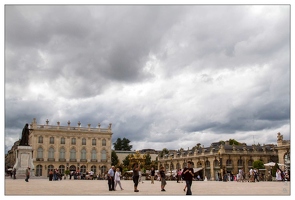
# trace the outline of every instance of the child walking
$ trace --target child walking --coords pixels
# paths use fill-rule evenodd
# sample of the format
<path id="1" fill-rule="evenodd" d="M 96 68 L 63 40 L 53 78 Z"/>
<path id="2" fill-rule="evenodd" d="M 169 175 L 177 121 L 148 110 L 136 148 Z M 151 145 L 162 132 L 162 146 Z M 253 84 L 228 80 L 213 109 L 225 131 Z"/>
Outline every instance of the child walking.
<path id="1" fill-rule="evenodd" d="M 123 189 L 121 185 L 120 178 L 121 174 L 120 173 L 120 169 L 118 168 L 117 167 L 114 180 L 115 182 L 115 188 L 114 188 L 116 191 L 116 187 L 118 183 L 121 189 L 122 191 Z"/>

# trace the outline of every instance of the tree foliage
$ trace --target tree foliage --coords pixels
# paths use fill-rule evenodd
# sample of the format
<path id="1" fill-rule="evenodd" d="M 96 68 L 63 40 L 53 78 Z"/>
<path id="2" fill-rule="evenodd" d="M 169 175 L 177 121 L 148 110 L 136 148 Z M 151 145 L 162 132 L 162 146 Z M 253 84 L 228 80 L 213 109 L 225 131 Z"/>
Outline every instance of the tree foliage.
<path id="1" fill-rule="evenodd" d="M 151 157 L 149 153 L 148 153 L 145 158 L 145 165 L 149 165 L 153 162 L 151 162 Z"/>
<path id="2" fill-rule="evenodd" d="M 114 150 L 131 151 L 132 147 L 133 146 L 128 144 L 131 142 L 128 138 L 127 140 L 125 137 L 123 139 L 119 138 L 117 140 L 114 144 L 113 142 L 114 148 Z"/>
<path id="3" fill-rule="evenodd" d="M 129 155 L 127 155 L 123 161 L 122 161 L 124 166 L 129 166 L 130 161 L 129 160 Z"/>
<path id="4" fill-rule="evenodd" d="M 111 156 L 111 164 L 112 166 L 116 166 L 118 164 L 119 160 L 117 155 L 115 151 L 113 150 L 112 149 Z"/>
<path id="5" fill-rule="evenodd" d="M 259 160 L 257 160 L 253 162 L 253 168 L 260 169 L 264 169 L 264 165 L 263 161 Z"/>
<path id="6" fill-rule="evenodd" d="M 163 148 L 163 149 L 160 153 L 161 158 L 162 157 L 170 152 L 169 151 L 167 148 Z"/>
<path id="7" fill-rule="evenodd" d="M 234 139 L 229 139 L 229 145 L 240 145 L 240 143 Z"/>

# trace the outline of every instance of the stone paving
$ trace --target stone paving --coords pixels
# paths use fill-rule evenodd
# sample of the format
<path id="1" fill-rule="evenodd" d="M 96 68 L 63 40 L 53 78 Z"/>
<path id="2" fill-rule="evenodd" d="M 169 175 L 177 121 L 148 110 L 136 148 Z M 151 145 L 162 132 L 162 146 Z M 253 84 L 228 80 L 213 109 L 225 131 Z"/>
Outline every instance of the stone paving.
<path id="1" fill-rule="evenodd" d="M 77 195 L 104 196 L 108 195 L 115 196 L 153 196 L 151 195 L 160 196 L 184 196 L 185 194 L 184 189 L 185 183 L 178 183 L 175 181 L 167 181 L 166 192 L 162 192 L 160 188 L 160 182 L 156 180 L 154 184 L 146 180 L 138 185 L 139 192 L 135 193 L 133 190 L 133 182 L 130 180 L 121 180 L 121 183 L 124 190 L 120 190 L 118 185 L 116 191 L 109 191 L 107 181 L 105 180 L 69 180 L 69 179 L 58 181 L 50 181 L 47 179 L 30 178 L 28 183 L 23 179 L 11 179 L 10 177 L 5 179 L 4 184 L 4 196 L 10 196 L 27 195 L 31 196 L 40 195 L 66 195 L 73 196 Z M 249 196 L 253 195 L 272 196 L 291 196 L 291 191 L 290 182 L 258 182 L 254 183 L 244 182 L 237 182 L 233 181 L 229 182 L 209 181 L 193 181 L 192 188 L 192 193 L 196 196 L 217 196 L 221 195 L 236 196 Z"/>

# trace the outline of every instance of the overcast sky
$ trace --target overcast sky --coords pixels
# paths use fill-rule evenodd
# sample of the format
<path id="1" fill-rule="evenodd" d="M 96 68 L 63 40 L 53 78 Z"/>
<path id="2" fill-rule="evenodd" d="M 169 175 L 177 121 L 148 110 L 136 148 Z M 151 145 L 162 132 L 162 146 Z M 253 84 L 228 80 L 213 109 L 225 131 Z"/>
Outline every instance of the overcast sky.
<path id="1" fill-rule="evenodd" d="M 133 150 L 147 148 L 161 150 L 165 148 L 172 149 L 191 148 L 200 142 L 204 147 L 221 140 L 235 139 L 248 144 L 261 144 L 276 143 L 276 136 L 279 131 L 286 140 L 290 138 L 290 5 L 284 5 L 162 5 L 71 5 L 57 6 L 39 5 L 5 6 L 5 146 L 7 151 L 21 136 L 22 127 L 36 118 L 38 124 L 45 124 L 48 118 L 50 125 L 56 125 L 58 121 L 65 127 L 69 119 L 72 126 L 76 126 L 79 120 L 83 128 L 90 124 L 94 129 L 99 123 L 105 128 L 112 122 L 113 142 L 120 138 L 128 138 L 133 146 Z"/>

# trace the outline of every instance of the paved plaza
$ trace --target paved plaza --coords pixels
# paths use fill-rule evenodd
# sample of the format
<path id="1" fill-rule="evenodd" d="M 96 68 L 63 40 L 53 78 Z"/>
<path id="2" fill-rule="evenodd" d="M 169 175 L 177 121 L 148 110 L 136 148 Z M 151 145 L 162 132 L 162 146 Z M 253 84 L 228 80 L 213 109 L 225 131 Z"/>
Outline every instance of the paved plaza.
<path id="1" fill-rule="evenodd" d="M 50 181 L 47 179 L 30 178 L 28 183 L 23 179 L 16 179 L 6 178 L 4 181 L 4 195 L 7 196 L 29 195 L 33 196 L 44 195 L 48 196 L 53 195 L 66 195 L 73 196 L 77 195 L 82 196 L 110 196 L 153 196 L 151 195 L 160 196 L 184 196 L 185 194 L 184 190 L 185 183 L 178 183 L 175 181 L 167 181 L 166 192 L 162 192 L 160 189 L 160 182 L 156 180 L 153 185 L 149 181 L 145 181 L 138 186 L 139 192 L 135 193 L 133 190 L 133 182 L 130 180 L 121 180 L 121 183 L 124 190 L 120 190 L 119 186 L 117 186 L 117 191 L 109 191 L 107 181 L 105 180 L 73 180 Z M 258 182 L 254 183 L 244 182 L 237 182 L 233 181 L 229 182 L 211 181 L 193 181 L 192 190 L 193 195 L 198 196 L 217 196 L 221 195 L 246 196 L 252 195 L 259 196 L 259 195 L 266 196 L 291 196 L 291 191 L 290 182 Z"/>

